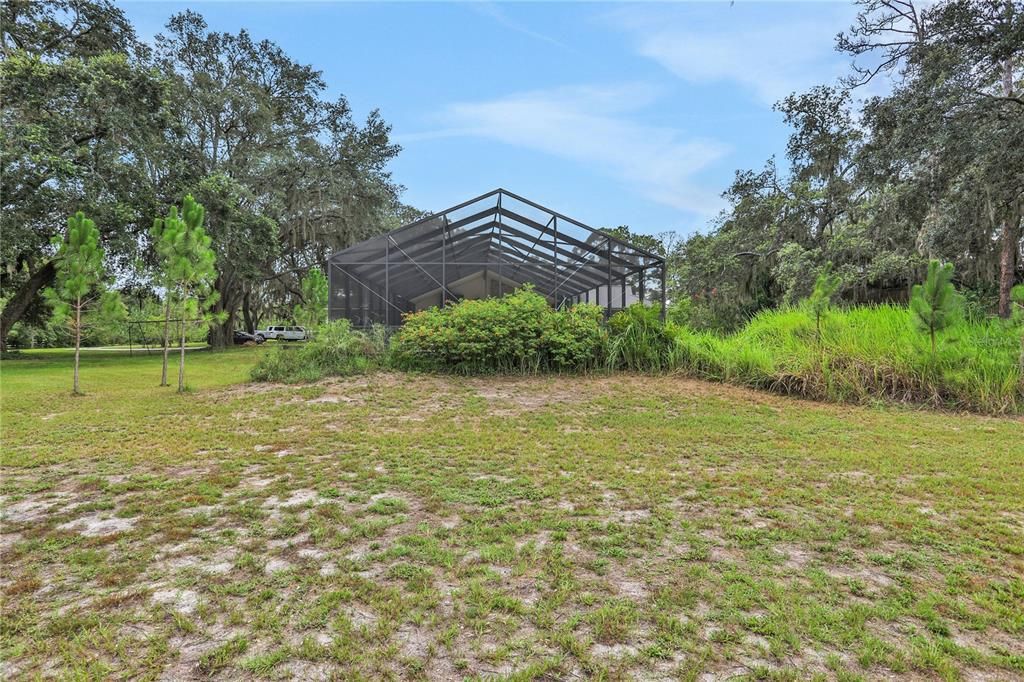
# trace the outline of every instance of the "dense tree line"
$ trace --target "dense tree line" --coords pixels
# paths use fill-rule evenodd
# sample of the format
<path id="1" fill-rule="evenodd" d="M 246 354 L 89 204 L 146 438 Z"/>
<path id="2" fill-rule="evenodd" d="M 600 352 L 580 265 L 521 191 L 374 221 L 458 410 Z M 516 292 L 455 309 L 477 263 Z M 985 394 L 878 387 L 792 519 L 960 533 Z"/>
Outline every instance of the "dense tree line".
<path id="1" fill-rule="evenodd" d="M 910 0 L 864 0 L 853 28 L 837 37 L 837 49 L 852 56 L 851 75 L 837 86 L 822 86 L 784 98 L 776 106 L 792 129 L 784 169 L 771 158 L 763 168 L 738 172 L 724 195 L 729 204 L 709 233 L 686 239 L 671 250 L 670 291 L 674 300 L 692 299 L 694 320 L 707 327 L 733 328 L 755 311 L 806 297 L 820 270 L 831 262 L 841 279 L 844 299 L 854 302 L 905 300 L 933 258 L 954 263 L 959 286 L 969 294 L 977 310 L 993 310 L 1005 317 L 1011 313 L 1010 287 L 1024 278 L 1022 227 L 1024 188 L 1024 8 L 1012 0 L 956 0 L 918 5 Z M 865 97 L 866 86 L 883 78 L 890 85 L 885 95 Z"/>
<path id="2" fill-rule="evenodd" d="M 39 324 L 49 312 L 41 294 L 57 274 L 51 242 L 77 210 L 94 219 L 117 285 L 139 303 L 133 319 L 152 309 L 152 297 L 160 292 L 159 258 L 151 229 L 153 220 L 190 193 L 206 208 L 206 230 L 216 253 L 216 282 L 210 293 L 213 344 L 228 343 L 234 327 L 253 329 L 263 320 L 288 317 L 306 297 L 301 278 L 333 251 L 399 225 L 417 213 L 403 204 L 386 167 L 399 151 L 377 111 L 357 123 L 345 98 L 324 99 L 325 83 L 316 69 L 296 62 L 271 41 L 209 30 L 201 15 L 188 11 L 172 16 L 152 45 L 140 41 L 122 12 L 107 0 L 2 0 L 0 86 L 4 98 L 0 125 L 0 286 L 3 292 L 0 337 L 5 345 L 14 323 Z M 934 258 L 955 264 L 956 283 L 976 309 L 1011 314 L 1011 287 L 1024 278 L 1024 7 L 1016 0 L 955 0 L 917 5 L 911 0 L 863 0 L 855 25 L 837 37 L 837 49 L 851 57 L 850 75 L 841 83 L 790 95 L 775 105 L 791 128 L 784 164 L 770 158 L 761 169 L 740 171 L 724 194 L 729 204 L 706 235 L 650 238 L 619 228 L 611 231 L 669 255 L 669 300 L 685 306 L 686 319 L 696 327 L 733 329 L 756 311 L 805 298 L 826 266 L 838 279 L 839 295 L 849 302 L 905 300 Z M 867 96 L 868 86 L 883 80 L 885 95 Z M 659 296 L 653 279 L 644 285 L 653 300 Z"/>
<path id="3" fill-rule="evenodd" d="M 390 128 L 375 111 L 359 124 L 343 96 L 332 102 L 324 99 L 325 84 L 318 70 L 294 61 L 272 42 L 255 40 L 244 30 L 234 34 L 210 31 L 202 17 L 191 10 L 171 17 L 153 46 L 140 42 L 121 10 L 106 0 L 4 0 L 0 17 L 0 87 L 4 95 L 0 149 L 2 168 L 0 279 L 4 298 L 0 334 L 4 344 L 15 322 L 40 323 L 46 312 L 41 295 L 57 274 L 50 241 L 62 232 L 68 216 L 81 210 L 95 220 L 111 266 L 125 290 L 156 293 L 154 269 L 158 260 L 150 232 L 153 219 L 190 192 L 206 207 L 206 226 L 216 253 L 215 313 L 221 321 L 211 332 L 211 343 L 226 344 L 234 326 L 254 327 L 261 318 L 288 314 L 301 295 L 300 277 L 332 251 L 395 226 L 410 214 L 385 166 L 399 151 L 389 138 Z"/>

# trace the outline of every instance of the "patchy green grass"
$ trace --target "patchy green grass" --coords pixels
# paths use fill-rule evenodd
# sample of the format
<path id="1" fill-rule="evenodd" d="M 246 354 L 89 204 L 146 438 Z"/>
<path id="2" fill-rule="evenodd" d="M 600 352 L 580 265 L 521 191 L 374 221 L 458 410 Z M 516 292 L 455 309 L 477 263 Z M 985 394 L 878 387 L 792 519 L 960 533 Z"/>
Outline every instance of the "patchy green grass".
<path id="1" fill-rule="evenodd" d="M 160 358 L 84 357 L 82 398 L 71 398 L 68 357 L 32 354 L 2 363 L 2 673 L 3 678 L 313 678 L 630 678 L 873 679 L 878 677 L 1024 679 L 1024 423 L 1018 420 L 900 409 L 822 405 L 673 377 L 558 377 L 470 379 L 380 373 L 306 386 L 242 385 L 261 349 L 190 353 L 187 395 L 158 387 Z"/>

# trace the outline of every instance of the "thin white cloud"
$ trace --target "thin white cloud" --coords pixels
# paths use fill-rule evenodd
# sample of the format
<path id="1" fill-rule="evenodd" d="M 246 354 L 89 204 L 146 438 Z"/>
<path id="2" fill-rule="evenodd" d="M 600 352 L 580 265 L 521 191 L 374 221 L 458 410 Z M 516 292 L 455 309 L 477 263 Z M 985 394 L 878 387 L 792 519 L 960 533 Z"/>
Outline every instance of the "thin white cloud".
<path id="1" fill-rule="evenodd" d="M 701 84 L 720 82 L 732 82 L 751 92 L 764 104 L 772 104 L 794 91 L 803 91 L 816 84 L 832 82 L 844 71 L 846 59 L 834 51 L 834 39 L 837 32 L 849 26 L 851 16 L 848 8 L 831 6 L 795 20 L 791 12 L 771 14 L 766 20 L 764 12 L 749 14 L 736 7 L 713 5 L 713 13 L 696 16 L 688 12 L 667 11 L 661 7 L 647 12 L 634 7 L 627 11 L 613 13 L 608 19 L 632 35 L 638 54 L 654 60 L 672 73 L 689 82 Z"/>
<path id="2" fill-rule="evenodd" d="M 541 41 L 546 42 L 564 49 L 571 50 L 567 45 L 553 37 L 532 29 L 528 26 L 510 17 L 503 9 L 493 2 L 470 2 L 465 5 L 472 10 L 492 19 L 511 30 Z"/>
<path id="3" fill-rule="evenodd" d="M 441 137 L 468 136 L 486 138 L 574 161 L 622 182 L 651 200 L 703 216 L 714 215 L 722 205 L 718 192 L 700 187 L 694 176 L 730 151 L 725 145 L 713 140 L 690 138 L 677 129 L 640 124 L 629 117 L 638 110 L 652 103 L 659 93 L 648 86 L 632 84 L 612 87 L 567 87 L 519 93 L 487 101 L 454 103 L 437 116 L 440 129 L 397 138 L 402 143 Z"/>

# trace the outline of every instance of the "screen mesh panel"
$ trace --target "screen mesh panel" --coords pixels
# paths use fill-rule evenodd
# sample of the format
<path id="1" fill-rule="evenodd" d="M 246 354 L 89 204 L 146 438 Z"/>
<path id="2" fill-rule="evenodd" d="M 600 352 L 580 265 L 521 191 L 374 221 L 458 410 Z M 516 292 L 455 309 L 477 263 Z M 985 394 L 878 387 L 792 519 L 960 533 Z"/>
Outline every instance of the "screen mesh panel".
<path id="1" fill-rule="evenodd" d="M 442 212 L 422 218 L 382 236 L 374 237 L 332 255 L 328 264 L 331 292 L 329 308 L 330 319 L 349 319 L 355 327 L 401 324 L 403 314 L 462 299 L 501 295 L 528 283 L 557 307 L 583 302 L 600 304 L 608 315 L 638 300 L 663 301 L 664 259 L 500 188 Z"/>

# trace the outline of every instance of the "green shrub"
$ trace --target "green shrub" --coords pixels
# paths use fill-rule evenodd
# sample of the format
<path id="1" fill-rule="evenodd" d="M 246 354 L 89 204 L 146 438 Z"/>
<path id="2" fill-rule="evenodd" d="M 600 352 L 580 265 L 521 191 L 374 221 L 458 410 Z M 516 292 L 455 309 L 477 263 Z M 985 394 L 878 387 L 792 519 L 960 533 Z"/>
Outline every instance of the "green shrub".
<path id="1" fill-rule="evenodd" d="M 599 306 L 591 304 L 578 304 L 566 310 L 557 312 L 553 316 L 552 322 L 544 337 L 544 348 L 548 366 L 557 371 L 582 372 L 591 371 L 603 367 L 608 350 L 608 334 L 603 325 L 603 311 Z"/>
<path id="2" fill-rule="evenodd" d="M 684 296 L 676 300 L 672 301 L 668 306 L 666 312 L 668 321 L 678 326 L 686 326 L 690 325 L 693 306 L 693 302 L 691 298 Z"/>
<path id="3" fill-rule="evenodd" d="M 390 334 L 389 329 L 386 325 L 374 323 L 365 331 L 365 336 L 367 343 L 367 354 L 371 357 L 382 359 L 386 356 L 388 348 L 388 343 Z"/>
<path id="4" fill-rule="evenodd" d="M 323 324 L 316 331 L 313 339 L 298 346 L 279 345 L 268 352 L 251 371 L 252 380 L 292 383 L 316 381 L 327 376 L 343 376 L 364 372 L 377 357 L 379 350 L 366 334 L 352 329 L 347 319 Z"/>
<path id="5" fill-rule="evenodd" d="M 407 316 L 404 325 L 393 340 L 392 359 L 397 366 L 408 369 L 443 370 L 467 373 L 502 371 L 534 371 L 538 369 L 541 343 L 553 312 L 543 298 L 527 288 L 501 298 L 463 301 L 443 308 L 433 308 Z"/>
<path id="6" fill-rule="evenodd" d="M 747 301 L 731 286 L 727 289 L 714 288 L 708 291 L 700 292 L 691 297 L 688 305 L 686 326 L 694 330 L 714 332 L 721 334 L 732 333 L 742 328 L 756 312 L 768 306 L 770 302 L 762 300 Z"/>
<path id="7" fill-rule="evenodd" d="M 505 297 L 477 300 L 465 300 L 443 308 L 433 308 L 406 316 L 404 325 L 391 340 L 390 363 L 400 369 L 453 372 L 466 374 L 499 372 L 530 373 L 549 370 L 560 371 L 585 371 L 598 367 L 603 359 L 606 336 L 601 325 L 601 312 L 597 306 L 583 304 L 558 312 L 528 285 Z"/>

